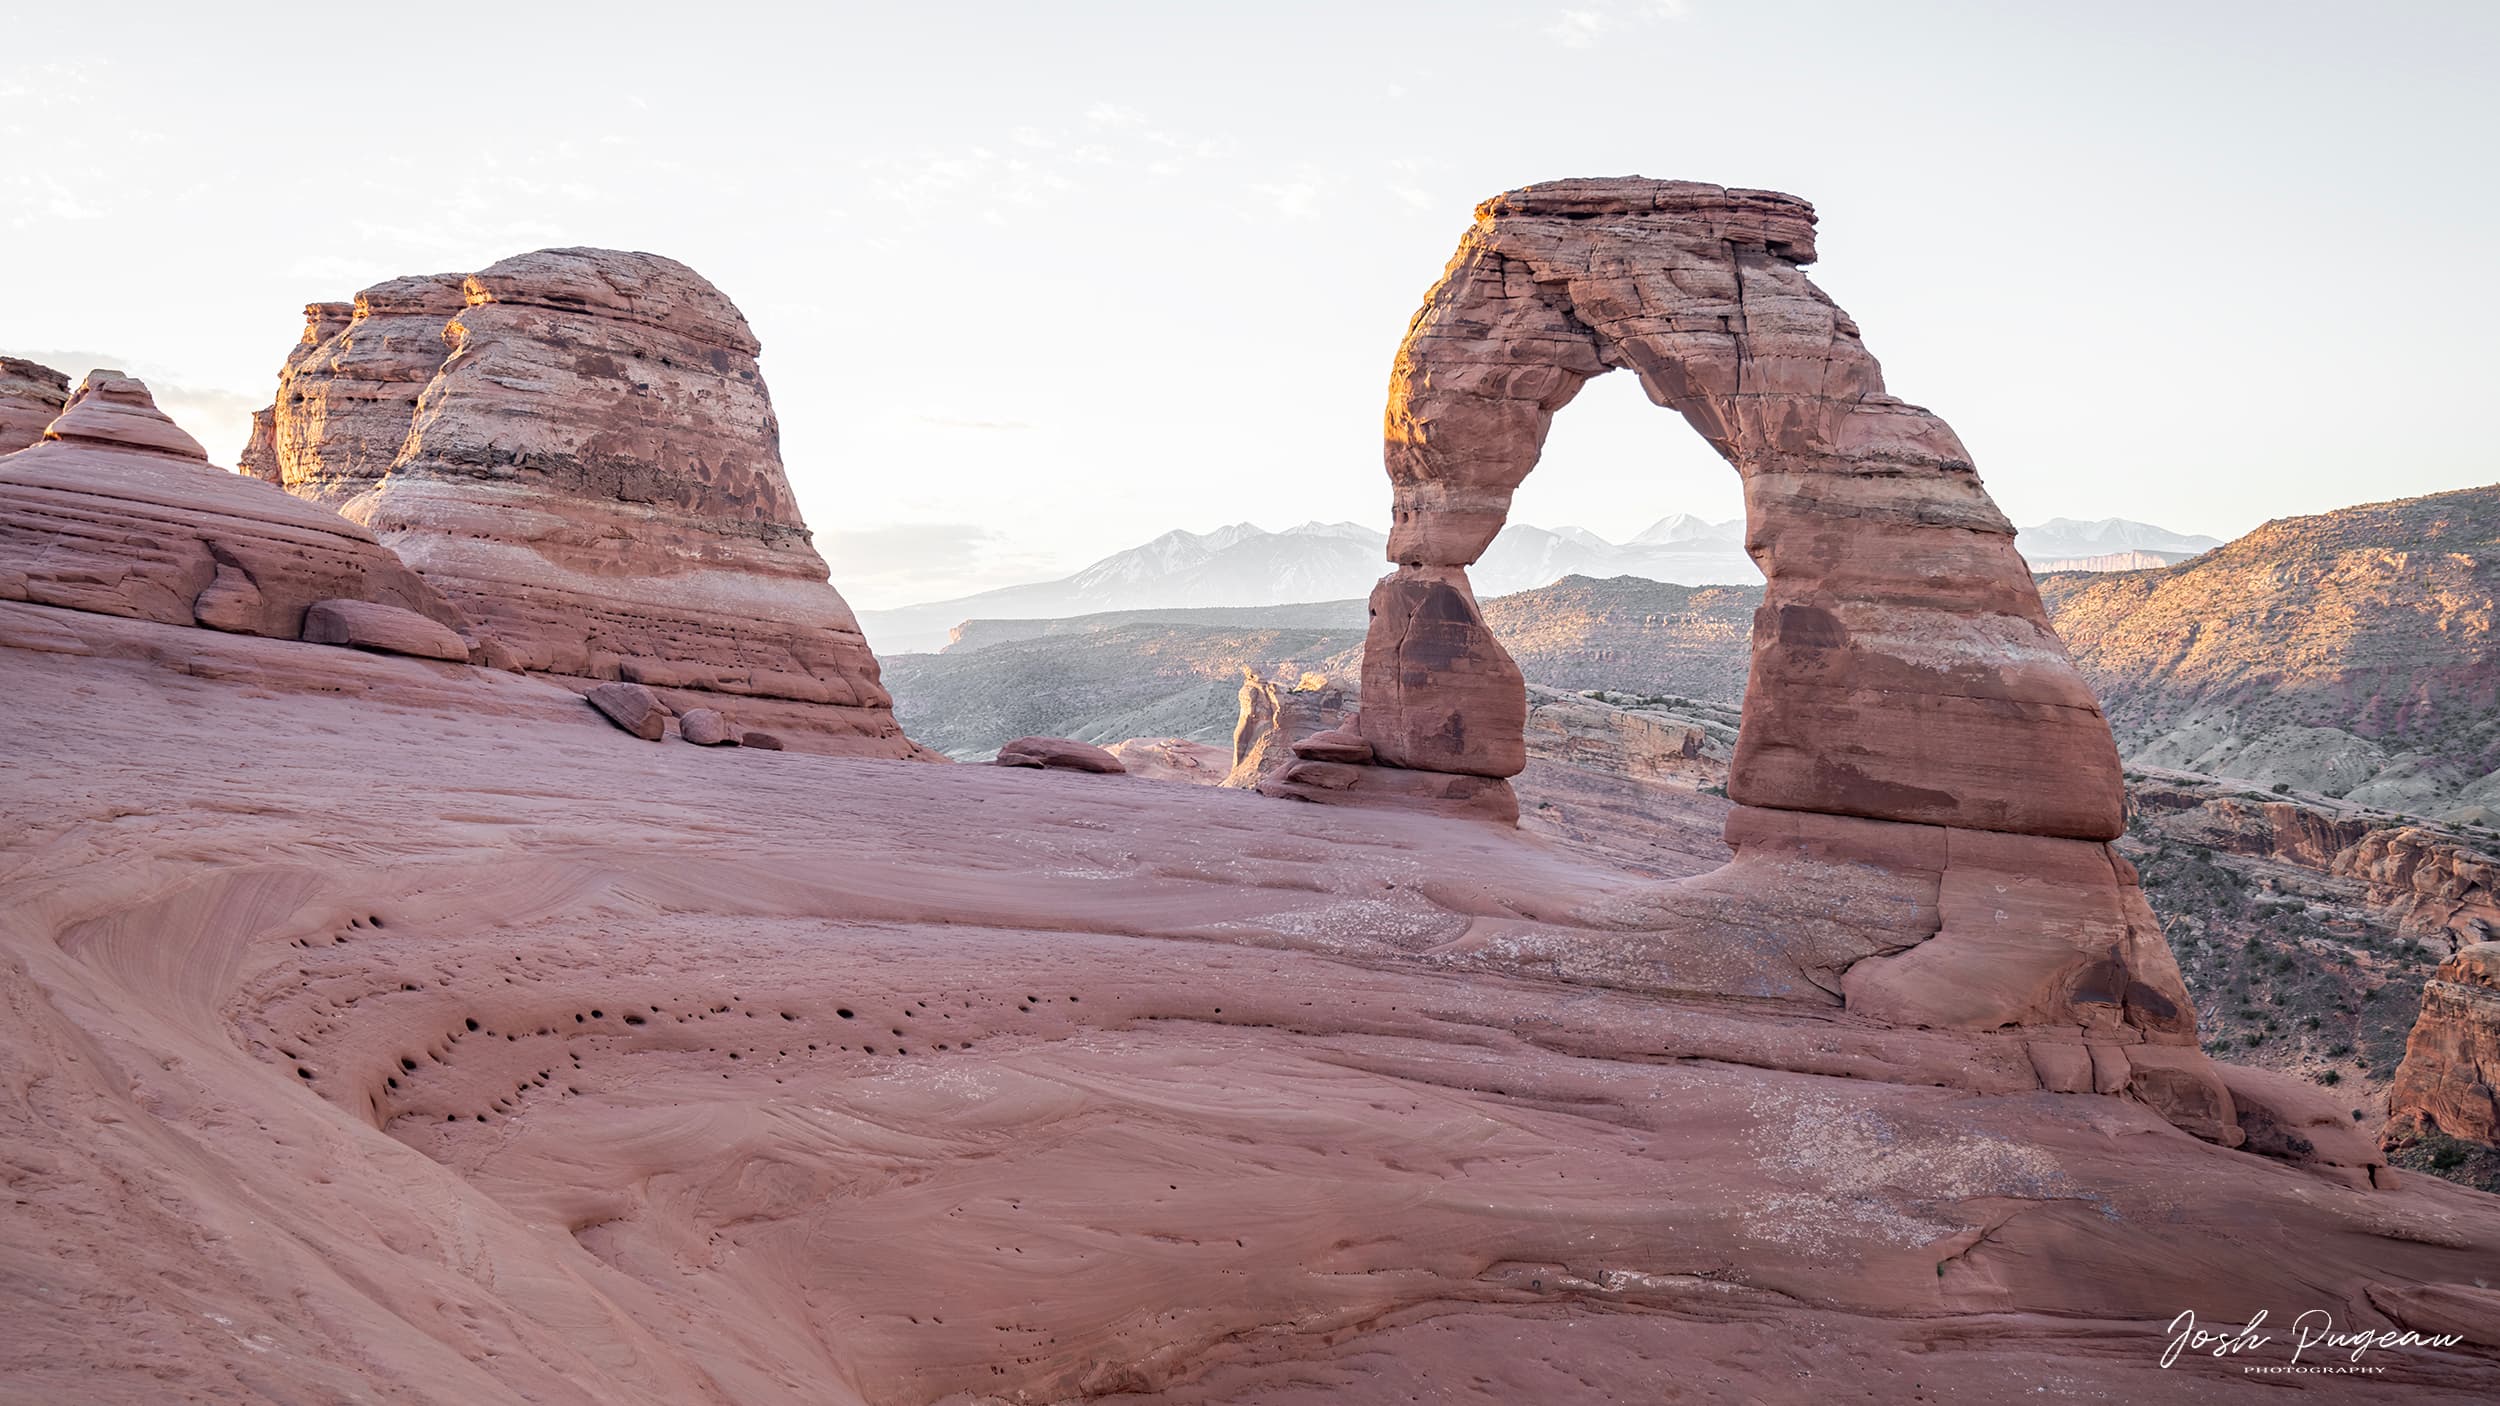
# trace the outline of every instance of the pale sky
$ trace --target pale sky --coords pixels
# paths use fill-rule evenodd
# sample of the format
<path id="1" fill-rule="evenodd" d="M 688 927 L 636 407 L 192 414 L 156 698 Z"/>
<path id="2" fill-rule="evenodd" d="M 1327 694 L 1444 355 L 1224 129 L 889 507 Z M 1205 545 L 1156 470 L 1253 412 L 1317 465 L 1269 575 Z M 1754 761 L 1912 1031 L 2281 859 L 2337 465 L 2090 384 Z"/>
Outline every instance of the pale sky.
<path id="1" fill-rule="evenodd" d="M 653 250 L 691 263 L 739 303 L 761 338 L 792 478 L 839 588 L 875 608 L 1058 574 L 1173 527 L 1388 519 L 1378 431 L 1393 348 L 1482 197 L 1544 178 L 1635 173 L 1786 190 L 1817 202 L 1822 260 L 1812 275 L 1858 319 L 1895 392 L 1948 418 L 2012 518 L 2124 516 L 2229 537 L 2271 517 L 2500 480 L 2489 431 L 2500 203 L 2494 184 L 2500 5 L 1567 0 L 1563 3 L 707 5 L 125 3 L 14 12 L 0 59 L 0 265 L 10 270 L 0 352 L 139 373 L 222 462 L 232 463 L 311 302 L 405 273 L 474 269 L 524 249 L 577 243 Z M 1669 511 L 1737 515 L 1735 476 L 1625 376 L 1607 376 L 1562 416 L 1514 519 L 1624 538 Z"/>

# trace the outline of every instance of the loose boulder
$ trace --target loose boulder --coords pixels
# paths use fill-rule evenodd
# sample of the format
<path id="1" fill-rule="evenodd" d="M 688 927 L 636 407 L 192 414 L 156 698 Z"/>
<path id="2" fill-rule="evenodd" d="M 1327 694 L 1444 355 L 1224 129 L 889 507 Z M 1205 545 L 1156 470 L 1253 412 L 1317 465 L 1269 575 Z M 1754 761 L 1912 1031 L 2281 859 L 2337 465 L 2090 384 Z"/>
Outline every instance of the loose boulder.
<path id="1" fill-rule="evenodd" d="M 739 746 L 739 740 L 720 711 L 708 708 L 693 708 L 679 716 L 679 730 L 681 738 L 688 743 L 705 746 Z"/>
<path id="2" fill-rule="evenodd" d="M 381 652 L 467 663 L 471 648 L 459 633 L 433 619 L 396 606 L 359 600 L 330 599 L 316 602 L 307 610 L 303 635 L 306 642 L 348 646 Z"/>
<path id="3" fill-rule="evenodd" d="M 995 764 L 999 766 L 1067 770 L 1099 774 L 1123 774 L 1128 769 L 1109 752 L 1097 746 L 1066 738 L 1027 736 L 1005 743 L 996 754 Z"/>
<path id="4" fill-rule="evenodd" d="M 648 687 L 630 682 L 607 682 L 588 689 L 584 696 L 586 701 L 620 729 L 647 741 L 660 741 L 665 735 L 668 711 L 657 695 Z"/>

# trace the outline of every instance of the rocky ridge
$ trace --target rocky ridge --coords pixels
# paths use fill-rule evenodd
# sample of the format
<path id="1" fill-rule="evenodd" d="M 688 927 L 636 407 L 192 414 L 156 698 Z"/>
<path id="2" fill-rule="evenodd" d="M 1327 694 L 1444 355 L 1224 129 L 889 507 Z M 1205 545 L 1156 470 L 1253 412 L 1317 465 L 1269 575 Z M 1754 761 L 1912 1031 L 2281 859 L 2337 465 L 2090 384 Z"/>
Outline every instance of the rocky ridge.
<path id="1" fill-rule="evenodd" d="M 2045 578 L 2041 589 L 2078 666 L 2103 699 L 2133 763 L 2242 777 L 2377 806 L 2466 819 L 2500 819 L 2500 491 L 2491 486 L 2280 520 L 2185 564 L 2151 572 Z"/>

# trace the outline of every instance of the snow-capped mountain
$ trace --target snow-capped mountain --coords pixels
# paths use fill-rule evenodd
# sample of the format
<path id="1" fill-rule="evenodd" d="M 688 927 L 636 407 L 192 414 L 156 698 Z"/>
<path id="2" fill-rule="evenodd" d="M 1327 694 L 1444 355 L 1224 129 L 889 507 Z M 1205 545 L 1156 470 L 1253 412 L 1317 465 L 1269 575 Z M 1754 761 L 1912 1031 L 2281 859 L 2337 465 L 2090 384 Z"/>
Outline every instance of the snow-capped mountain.
<path id="1" fill-rule="evenodd" d="M 883 653 L 922 652 L 943 648 L 954 626 L 969 618 L 1039 619 L 1138 609 L 1286 604 L 1364 598 L 1385 570 L 1386 534 L 1358 523 L 1313 521 L 1275 533 L 1244 522 L 1201 533 L 1177 530 L 1097 561 L 1068 577 L 899 609 L 858 613 L 872 645 Z M 1469 573 L 1480 598 L 1534 589 L 1572 575 L 1604 578 L 1632 576 L 1681 585 L 1755 584 L 1762 576 L 1744 550 L 1744 520 L 1714 523 L 1674 513 L 1619 545 L 1582 527 L 1543 528 L 1516 522 L 1505 527 Z M 2016 542 L 2037 569 L 2120 569 L 2178 560 L 2219 543 L 2117 518 L 2091 524 L 2061 518 L 2024 530 Z"/>
<path id="2" fill-rule="evenodd" d="M 1357 523 L 1311 522 L 1274 533 L 1243 522 L 1200 534 L 1179 529 L 1098 561 L 1061 580 L 1009 587 L 939 602 L 858 614 L 873 646 L 882 652 L 918 652 L 942 648 L 954 626 L 969 618 L 1032 619 L 1145 608 L 1268 605 L 1365 597 L 1385 570 L 1386 534 Z M 1542 586 L 1568 575 L 1634 575 L 1686 584 L 1750 583 L 1760 576 L 1741 549 L 1741 521 L 1632 544 L 1616 544 L 1585 528 L 1509 524 L 1470 572 L 1480 595 L 1495 595 Z"/>
<path id="3" fill-rule="evenodd" d="M 2015 544 L 2037 571 L 2056 569 L 2051 563 L 2131 553 L 2150 553 L 2172 560 L 2182 560 L 2222 545 L 2221 540 L 2210 536 L 2182 534 L 2154 525 L 2118 518 L 2089 521 L 2058 518 L 2020 529 Z"/>

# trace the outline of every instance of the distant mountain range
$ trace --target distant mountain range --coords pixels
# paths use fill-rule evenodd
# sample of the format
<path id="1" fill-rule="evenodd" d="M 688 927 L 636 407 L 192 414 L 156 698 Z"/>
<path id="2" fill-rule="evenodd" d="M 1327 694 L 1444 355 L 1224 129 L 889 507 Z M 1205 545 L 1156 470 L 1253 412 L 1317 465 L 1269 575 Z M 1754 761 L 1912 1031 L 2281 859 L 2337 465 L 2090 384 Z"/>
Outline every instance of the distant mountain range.
<path id="1" fill-rule="evenodd" d="M 2172 565 L 2223 545 L 2222 540 L 2208 536 L 2179 534 L 2157 526 L 2116 518 L 2089 521 L 2059 518 L 2018 530 L 2016 546 L 2036 572 L 2137 570 Z"/>
<path id="2" fill-rule="evenodd" d="M 2500 485 L 2277 521 L 2184 564 L 2129 572 L 2044 574 L 2041 596 L 2079 666 L 2105 704 L 2129 762 L 2223 776 L 2415 814 L 2500 824 Z M 1224 740 L 1239 667 L 1312 669 L 1351 681 L 1359 669 L 1369 574 L 1338 600 L 1265 607 L 1138 607 L 1057 619 L 976 619 L 944 654 L 889 657 L 885 677 L 915 738 L 958 755 L 978 755 L 1021 730 L 1107 739 L 1153 734 Z M 1743 690 L 1758 585 L 1682 587 L 1624 575 L 1573 578 L 1482 601 L 1487 619 L 1533 684 L 1735 702 Z M 2048 524 L 2024 537 L 2072 550 L 2176 551 L 2199 542 L 2136 524 Z"/>
<path id="3" fill-rule="evenodd" d="M 1365 598 L 1385 569 L 1386 534 L 1358 524 L 1314 522 L 1275 533 L 1244 522 L 1200 534 L 1176 529 L 1140 546 L 1106 557 L 1061 580 L 1006 587 L 954 599 L 858 614 L 872 645 L 883 655 L 943 649 L 957 626 L 969 620 L 1046 619 L 1143 609 L 1258 606 Z M 1480 599 L 1535 589 L 1574 575 L 1600 579 L 1628 576 L 1692 586 L 1760 584 L 1761 575 L 1745 551 L 1742 519 L 1716 523 L 1675 513 L 1618 545 L 1584 528 L 1507 525 L 1470 573 Z M 2170 564 L 2221 543 L 2119 518 L 2089 523 L 2058 518 L 2025 530 L 2016 542 L 2039 570 L 2124 569 Z"/>

